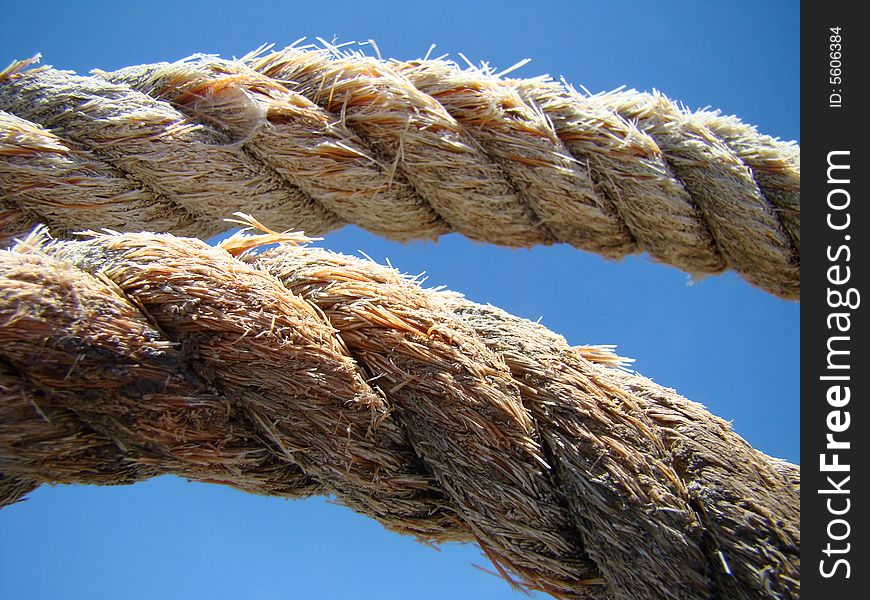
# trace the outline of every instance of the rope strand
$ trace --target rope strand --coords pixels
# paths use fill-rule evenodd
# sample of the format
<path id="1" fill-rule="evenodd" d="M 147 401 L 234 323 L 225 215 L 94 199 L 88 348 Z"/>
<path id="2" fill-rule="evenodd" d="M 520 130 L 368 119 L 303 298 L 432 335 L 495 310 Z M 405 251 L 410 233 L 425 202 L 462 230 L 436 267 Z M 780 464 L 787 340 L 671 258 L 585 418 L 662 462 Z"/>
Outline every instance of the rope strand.
<path id="1" fill-rule="evenodd" d="M 81 241 L 52 241 L 39 231 L 0 255 L 0 498 L 8 504 L 41 483 L 124 484 L 167 473 L 270 495 L 294 497 L 328 493 L 393 530 L 436 541 L 476 541 L 502 572 L 528 587 L 566 598 L 779 598 L 799 596 L 799 468 L 755 451 L 724 422 L 671 391 L 612 366 L 620 361 L 600 347 L 577 349 L 541 326 L 445 292 L 426 290 L 387 267 L 300 245 L 298 235 L 233 236 L 219 247 L 166 234 L 95 234 Z M 276 241 L 283 245 L 257 255 L 247 250 Z"/>
<path id="2" fill-rule="evenodd" d="M 178 62 L 138 66 L 81 77 L 47 68 L 26 70 L 21 62 L 0 75 L 0 145 L 0 233 L 7 239 L 22 234 L 25 223 L 44 220 L 61 233 L 80 227 L 116 227 L 128 202 L 124 230 L 157 229 L 204 237 L 216 232 L 214 215 L 244 210 L 277 225 L 319 235 L 350 222 L 393 240 L 433 239 L 453 229 L 475 240 L 515 247 L 562 242 L 615 259 L 639 251 L 698 276 L 734 269 L 753 284 L 786 299 L 799 298 L 800 163 L 798 146 L 765 136 L 734 118 L 707 111 L 690 113 L 661 95 L 629 91 L 587 96 L 547 78 L 507 79 L 442 60 L 386 61 L 334 49 L 290 48 L 233 62 L 202 56 Z M 75 191 L 98 173 L 104 187 Z M 28 142 L 33 138 L 52 140 L 40 146 Z M 23 170 L 29 185 L 18 185 Z"/>

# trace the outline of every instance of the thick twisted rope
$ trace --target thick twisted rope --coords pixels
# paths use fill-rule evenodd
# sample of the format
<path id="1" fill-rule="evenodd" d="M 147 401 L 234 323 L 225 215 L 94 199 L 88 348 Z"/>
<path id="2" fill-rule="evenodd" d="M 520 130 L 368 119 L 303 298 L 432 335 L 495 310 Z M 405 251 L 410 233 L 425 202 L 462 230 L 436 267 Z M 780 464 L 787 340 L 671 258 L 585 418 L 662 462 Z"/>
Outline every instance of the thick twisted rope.
<path id="1" fill-rule="evenodd" d="M 83 77 L 48 68 L 27 70 L 18 62 L 0 76 L 0 238 L 12 239 L 37 222 L 46 222 L 58 233 L 102 227 L 126 230 L 151 229 L 205 237 L 218 232 L 215 216 L 243 209 L 269 222 L 318 235 L 350 222 L 393 240 L 432 239 L 453 229 L 475 240 L 516 247 L 562 242 L 615 259 L 639 251 L 698 276 L 734 269 L 755 285 L 785 298 L 799 298 L 800 148 L 761 134 L 735 118 L 708 111 L 690 113 L 661 95 L 627 91 L 589 96 L 546 78 L 516 80 L 441 60 L 385 61 L 336 49 L 292 48 L 231 62 L 203 56 L 181 62 L 145 65 Z"/>
<path id="2" fill-rule="evenodd" d="M 128 484 L 166 472 L 262 494 L 295 497 L 328 493 L 393 530 L 432 540 L 476 541 L 503 573 L 525 586 L 568 598 L 795 598 L 799 596 L 799 468 L 755 451 L 724 422 L 670 390 L 619 369 L 619 358 L 597 348 L 575 348 L 543 327 L 448 293 L 422 289 L 416 282 L 370 262 L 293 244 L 293 235 L 234 236 L 218 247 L 165 234 L 101 234 L 79 241 L 51 241 L 40 230 L 0 255 L 0 504 L 12 502 L 42 483 Z M 245 252 L 259 244 L 289 242 L 261 254 Z"/>

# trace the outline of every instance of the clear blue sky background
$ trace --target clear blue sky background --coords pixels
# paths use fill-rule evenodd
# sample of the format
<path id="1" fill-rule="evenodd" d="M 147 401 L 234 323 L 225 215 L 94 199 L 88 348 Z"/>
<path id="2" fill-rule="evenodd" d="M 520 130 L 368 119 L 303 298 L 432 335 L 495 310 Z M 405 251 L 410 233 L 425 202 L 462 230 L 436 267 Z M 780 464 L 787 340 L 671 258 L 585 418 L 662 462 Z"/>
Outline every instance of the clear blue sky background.
<path id="1" fill-rule="evenodd" d="M 641 89 L 657 88 L 693 107 L 716 106 L 784 139 L 799 139 L 799 2 L 541 2 L 428 0 L 388 3 L 371 0 L 291 1 L 12 2 L 1 0 L 0 65 L 42 51 L 45 63 L 85 74 L 91 68 L 113 69 L 135 63 L 178 59 L 199 51 L 237 57 L 268 41 L 284 46 L 303 36 L 377 41 L 383 56 L 414 59 L 436 42 L 440 50 L 504 68 L 528 56 L 534 61 L 519 74 L 553 74 L 597 92 L 625 84 Z M 371 521 L 320 499 L 296 502 L 256 497 L 227 489 L 165 477 L 127 488 L 56 487 L 39 489 L 28 501 L 0 511 L 0 598 L 163 598 L 255 599 L 324 598 L 520 598 L 501 580 L 469 565 L 489 565 L 474 546 L 447 546 L 440 552 L 387 532 Z M 690 285 L 685 274 L 638 256 L 615 263 L 562 246 L 516 251 L 475 244 L 451 234 L 435 244 L 394 245 L 352 227 L 327 236 L 322 245 L 351 254 L 359 250 L 410 273 L 428 272 L 430 285 L 442 285 L 548 325 L 574 343 L 616 343 L 623 354 L 637 358 L 636 370 L 731 419 L 737 431 L 757 448 L 797 463 L 799 456 L 799 305 L 778 300 L 727 274 Z"/>

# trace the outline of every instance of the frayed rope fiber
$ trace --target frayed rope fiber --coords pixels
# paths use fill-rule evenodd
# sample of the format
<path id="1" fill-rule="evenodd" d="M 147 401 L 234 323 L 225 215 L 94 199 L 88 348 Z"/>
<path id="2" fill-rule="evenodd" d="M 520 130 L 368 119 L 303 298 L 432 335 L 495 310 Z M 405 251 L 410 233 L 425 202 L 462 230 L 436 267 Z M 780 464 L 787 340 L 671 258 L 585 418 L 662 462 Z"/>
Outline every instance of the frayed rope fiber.
<path id="1" fill-rule="evenodd" d="M 549 78 L 515 79 L 480 68 L 463 68 L 446 60 L 387 61 L 327 45 L 257 52 L 234 62 L 201 55 L 180 62 L 143 65 L 83 77 L 49 68 L 26 69 L 30 61 L 17 62 L 0 74 L 0 242 L 22 235 L 38 222 L 47 223 L 56 236 L 83 229 L 154 230 L 205 238 L 220 231 L 216 216 L 243 210 L 275 225 L 319 235 L 350 222 L 392 240 L 432 239 L 453 230 L 476 240 L 514 247 L 562 242 L 615 259 L 639 251 L 698 276 L 734 269 L 755 285 L 785 299 L 800 297 L 800 156 L 798 146 L 766 136 L 735 118 L 710 111 L 689 112 L 659 93 L 620 91 L 596 95 L 582 94 Z"/>
<path id="2" fill-rule="evenodd" d="M 624 369 L 624 361 L 604 347 L 574 347 L 542 326 L 446 292 L 427 289 L 389 268 L 304 245 L 299 234 L 276 234 L 246 216 L 263 234 L 238 233 L 214 248 L 199 240 L 152 233 L 94 233 L 75 241 L 52 240 L 42 228 L 0 253 L 0 505 L 12 503 L 43 483 L 127 484 L 168 473 L 265 495 L 292 497 L 334 494 L 339 501 L 396 531 L 431 541 L 474 541 L 513 584 L 564 598 L 741 599 L 799 597 L 799 467 L 755 451 L 723 421 L 672 391 Z M 258 254 L 251 249 L 277 242 L 278 246 Z"/>

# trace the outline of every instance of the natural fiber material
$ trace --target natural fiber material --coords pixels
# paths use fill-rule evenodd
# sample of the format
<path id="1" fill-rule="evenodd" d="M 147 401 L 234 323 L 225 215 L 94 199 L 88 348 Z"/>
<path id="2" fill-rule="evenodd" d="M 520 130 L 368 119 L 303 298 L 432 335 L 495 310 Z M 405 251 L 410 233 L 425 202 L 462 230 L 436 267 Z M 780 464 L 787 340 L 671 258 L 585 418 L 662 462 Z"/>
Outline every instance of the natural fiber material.
<path id="1" fill-rule="evenodd" d="M 20 62 L 0 75 L 0 133 L 0 239 L 21 235 L 31 222 L 47 222 L 58 234 L 82 228 L 153 229 L 206 236 L 216 233 L 215 215 L 244 210 L 276 225 L 318 235 L 349 222 L 394 240 L 431 239 L 454 229 L 475 240 L 516 247 L 563 242 L 616 259 L 639 250 L 697 276 L 734 268 L 753 284 L 787 299 L 799 297 L 799 147 L 761 134 L 738 120 L 707 111 L 690 113 L 661 95 L 626 91 L 590 96 L 545 78 L 517 80 L 442 60 L 386 61 L 332 48 L 292 48 L 233 61 L 201 56 L 175 63 L 146 65 L 81 77 L 48 68 L 26 71 Z"/>
<path id="2" fill-rule="evenodd" d="M 799 596 L 799 468 L 755 451 L 719 419 L 674 392 L 620 369 L 620 359 L 602 348 L 573 348 L 543 327 L 449 293 L 426 290 L 389 268 L 297 244 L 298 235 L 236 235 L 218 247 L 166 234 L 96 234 L 80 241 L 52 241 L 40 230 L 0 256 L 0 503 L 11 503 L 42 483 L 126 484 L 164 473 L 237 487 L 254 493 L 294 497 L 328 493 L 391 529 L 429 540 L 475 540 L 503 573 L 526 586 L 565 598 L 795 598 Z M 260 255 L 246 252 L 257 245 L 284 242 Z"/>

